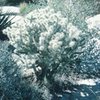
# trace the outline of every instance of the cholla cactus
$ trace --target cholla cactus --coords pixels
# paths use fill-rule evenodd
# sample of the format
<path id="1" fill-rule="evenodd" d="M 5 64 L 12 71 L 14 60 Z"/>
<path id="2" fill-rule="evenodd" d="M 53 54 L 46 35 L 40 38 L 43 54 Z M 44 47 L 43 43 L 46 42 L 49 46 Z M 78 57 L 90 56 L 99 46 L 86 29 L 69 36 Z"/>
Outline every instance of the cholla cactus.
<path id="1" fill-rule="evenodd" d="M 76 39 L 77 41 L 79 34 L 82 32 L 76 28 L 78 27 L 76 27 L 70 23 L 69 24 L 67 18 L 65 18 L 59 13 L 61 12 L 56 13 L 55 14 L 53 10 L 50 10 L 49 12 L 49 8 L 45 8 L 47 9 L 37 10 L 35 10 L 26 16 L 25 20 L 24 21 L 24 17 L 19 24 L 19 22 L 16 24 L 11 27 L 13 28 L 9 28 L 6 31 L 8 35 L 10 39 L 11 37 L 10 43 L 15 46 L 17 51 L 26 52 L 26 53 L 28 52 L 24 50 L 27 49 L 29 53 L 29 49 L 33 52 L 31 49 L 33 49 L 34 46 L 36 46 L 38 50 L 42 51 L 45 50 L 49 49 L 51 52 L 54 48 L 55 50 L 59 48 L 63 45 L 62 40 L 65 40 L 65 42 L 64 44 L 72 46 L 72 43 L 71 41 Z M 15 35 L 14 32 L 16 29 L 17 28 L 18 28 Z M 54 47 L 52 44 L 52 42 L 55 45 Z M 55 44 L 59 43 L 58 44 L 58 45 Z M 20 41 L 21 39 L 21 43 Z M 73 47 L 74 45 L 73 43 Z M 74 40 L 73 42 L 74 43 Z M 57 46 L 59 47 L 56 47 Z"/>
<path id="2" fill-rule="evenodd" d="M 24 18 L 20 21 L 15 24 L 12 25 L 12 28 L 9 28 L 4 31 L 9 37 L 10 38 L 10 42 L 15 48 L 14 54 L 15 53 L 21 56 L 18 57 L 20 58 L 13 57 L 14 61 L 16 62 L 18 66 L 30 67 L 34 69 L 36 74 L 37 78 L 36 82 L 39 82 L 47 85 L 48 84 L 49 84 L 48 88 L 51 89 L 50 91 L 57 91 L 50 88 L 53 86 L 55 90 L 55 83 L 61 81 L 60 84 L 67 84 L 68 81 L 72 82 L 70 83 L 74 83 L 71 79 L 71 76 L 69 81 L 67 77 L 72 75 L 72 73 L 77 69 L 75 65 L 77 63 L 80 61 L 77 54 L 81 52 L 76 51 L 80 48 L 82 42 L 79 42 L 84 38 L 80 38 L 86 33 L 84 33 L 71 23 L 69 23 L 67 18 L 66 18 L 59 12 L 55 13 L 53 9 L 51 9 L 48 7 L 44 8 L 46 9 L 41 9 L 35 10 L 30 13 Z M 16 59 L 20 59 L 20 65 L 19 63 Z M 62 79 L 62 81 L 60 80 L 58 79 Z M 26 58 L 27 56 L 27 60 Z"/>

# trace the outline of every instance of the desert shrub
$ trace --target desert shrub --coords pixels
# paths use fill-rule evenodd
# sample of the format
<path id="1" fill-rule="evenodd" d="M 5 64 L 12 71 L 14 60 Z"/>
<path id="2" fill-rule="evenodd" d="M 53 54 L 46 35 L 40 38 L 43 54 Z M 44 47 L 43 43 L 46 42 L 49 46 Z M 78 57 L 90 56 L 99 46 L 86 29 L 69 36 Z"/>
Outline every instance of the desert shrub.
<path id="1" fill-rule="evenodd" d="M 80 55 L 83 49 L 85 43 L 88 39 L 89 34 L 87 34 L 81 30 L 79 29 L 70 22 L 69 22 L 67 18 L 63 16 L 60 12 L 56 12 L 48 7 L 44 8 L 46 9 L 41 9 L 35 10 L 30 13 L 24 18 L 20 21 L 12 25 L 12 28 L 8 28 L 3 32 L 9 36 L 10 40 L 10 44 L 14 46 L 15 48 L 13 59 L 16 63 L 18 67 L 20 65 L 22 76 L 26 67 L 27 71 L 25 72 L 30 73 L 32 71 L 27 72 L 31 67 L 35 72 L 34 76 L 36 77 L 34 81 L 30 80 L 32 81 L 31 87 L 32 85 L 32 91 L 37 91 L 37 93 L 42 94 L 43 94 L 41 98 L 45 99 L 46 100 L 52 100 L 49 98 L 52 98 L 52 94 L 54 95 L 58 93 L 59 94 L 60 93 L 71 84 L 76 84 L 76 77 L 80 77 L 77 73 L 77 69 L 76 65 L 78 64 L 79 65 L 80 64 L 80 60 L 79 55 Z M 80 47 L 82 50 L 80 51 L 79 52 Z M 33 97 L 34 99 L 34 95 L 33 93 Z M 26 73 L 25 74 L 28 77 Z M 16 30 L 16 35 L 15 33 Z"/>

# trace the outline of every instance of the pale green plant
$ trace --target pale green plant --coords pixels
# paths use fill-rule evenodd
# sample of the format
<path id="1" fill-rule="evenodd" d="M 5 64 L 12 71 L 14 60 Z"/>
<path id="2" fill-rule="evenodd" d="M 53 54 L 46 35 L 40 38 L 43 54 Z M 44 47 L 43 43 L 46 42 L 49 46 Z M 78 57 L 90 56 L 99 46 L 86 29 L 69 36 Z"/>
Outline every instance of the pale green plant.
<path id="1" fill-rule="evenodd" d="M 22 20 L 16 23 L 10 28 L 7 29 L 3 32 L 9 36 L 11 45 L 13 45 L 15 48 L 14 53 L 17 54 L 17 58 L 16 56 L 13 56 L 14 61 L 15 61 L 18 66 L 22 67 L 21 71 L 22 70 L 25 68 L 23 67 L 32 68 L 35 70 L 36 78 L 36 80 L 32 86 L 33 88 L 40 87 L 39 86 L 40 83 L 43 86 L 40 88 L 47 88 L 44 92 L 38 89 L 39 93 L 45 94 L 43 93 L 47 90 L 48 92 L 46 97 L 43 96 L 43 98 L 47 100 L 48 95 L 49 94 L 51 95 L 51 98 L 55 93 L 59 93 L 56 90 L 56 83 L 58 88 L 62 87 L 61 91 L 67 86 L 71 84 L 76 84 L 76 77 L 80 76 L 79 75 L 77 76 L 76 66 L 76 62 L 78 64 L 80 61 L 79 54 L 80 56 L 81 50 L 79 53 L 78 50 L 80 47 L 81 49 L 84 44 L 83 38 L 84 38 L 86 33 L 79 29 L 71 23 L 69 22 L 67 18 L 62 15 L 61 12 L 57 12 L 57 13 L 52 9 L 48 7 L 47 7 L 43 9 L 38 9 L 31 12 L 26 16 L 21 18 L 23 19 Z M 17 30 L 15 35 L 15 30 Z M 36 87 L 35 86 L 34 84 L 37 84 Z M 50 98 L 48 98 L 48 100 L 50 100 Z M 84 36 L 84 37 L 81 36 L 85 35 Z M 51 89 L 53 88 L 54 90 Z M 52 91 L 52 94 L 49 93 L 51 93 Z"/>

